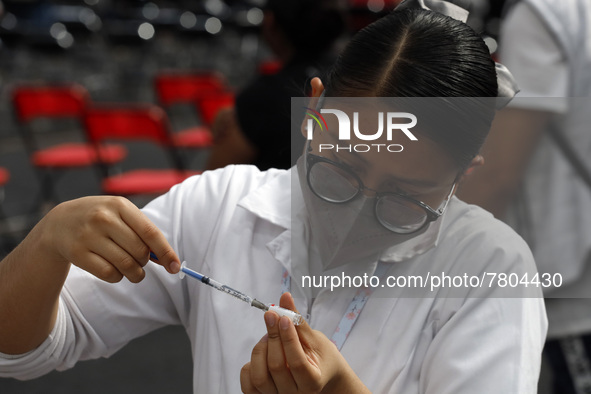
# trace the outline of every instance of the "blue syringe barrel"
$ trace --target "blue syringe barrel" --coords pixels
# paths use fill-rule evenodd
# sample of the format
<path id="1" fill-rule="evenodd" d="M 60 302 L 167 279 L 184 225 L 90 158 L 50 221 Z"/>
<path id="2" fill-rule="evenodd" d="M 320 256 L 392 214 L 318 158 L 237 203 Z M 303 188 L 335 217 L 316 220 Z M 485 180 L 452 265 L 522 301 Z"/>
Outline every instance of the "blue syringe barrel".
<path id="1" fill-rule="evenodd" d="M 292 321 L 294 325 L 300 325 L 304 320 L 301 315 L 293 311 L 277 306 L 273 304 L 267 305 L 243 293 L 195 271 L 186 267 L 186 262 L 182 262 L 179 276 L 182 280 L 186 274 L 218 290 L 233 296 L 245 302 L 254 307 L 264 310 L 272 310 L 280 316 L 286 316 Z"/>

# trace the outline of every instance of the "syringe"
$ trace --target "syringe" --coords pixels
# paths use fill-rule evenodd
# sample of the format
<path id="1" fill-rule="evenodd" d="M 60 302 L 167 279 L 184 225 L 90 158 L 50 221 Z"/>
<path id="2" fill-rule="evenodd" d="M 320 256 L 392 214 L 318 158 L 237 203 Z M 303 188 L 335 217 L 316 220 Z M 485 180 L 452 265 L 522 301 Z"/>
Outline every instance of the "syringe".
<path id="1" fill-rule="evenodd" d="M 220 283 L 187 267 L 186 266 L 186 262 L 182 262 L 179 276 L 182 280 L 187 275 L 200 281 L 218 290 L 231 295 L 243 301 L 256 308 L 266 311 L 270 310 L 275 312 L 280 316 L 286 316 L 292 321 L 294 325 L 300 325 L 304 320 L 301 315 L 293 311 L 271 304 L 267 305 L 249 296 L 226 285 Z"/>

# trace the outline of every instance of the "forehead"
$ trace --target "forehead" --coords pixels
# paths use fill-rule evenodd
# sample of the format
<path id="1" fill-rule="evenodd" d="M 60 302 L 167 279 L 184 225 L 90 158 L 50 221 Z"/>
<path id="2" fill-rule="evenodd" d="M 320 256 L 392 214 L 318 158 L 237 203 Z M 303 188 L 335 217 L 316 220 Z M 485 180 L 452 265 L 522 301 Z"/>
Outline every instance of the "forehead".
<path id="1" fill-rule="evenodd" d="M 397 136 L 388 141 L 382 140 L 371 142 L 354 139 L 348 142 L 338 141 L 334 132 L 330 131 L 323 135 L 314 138 L 312 142 L 313 152 L 323 156 L 334 157 L 354 167 L 366 175 L 379 178 L 413 179 L 420 183 L 443 186 L 451 184 L 457 175 L 458 169 L 456 164 L 449 154 L 434 142 L 426 138 L 422 138 L 418 133 L 418 141 L 410 141 L 402 136 Z"/>

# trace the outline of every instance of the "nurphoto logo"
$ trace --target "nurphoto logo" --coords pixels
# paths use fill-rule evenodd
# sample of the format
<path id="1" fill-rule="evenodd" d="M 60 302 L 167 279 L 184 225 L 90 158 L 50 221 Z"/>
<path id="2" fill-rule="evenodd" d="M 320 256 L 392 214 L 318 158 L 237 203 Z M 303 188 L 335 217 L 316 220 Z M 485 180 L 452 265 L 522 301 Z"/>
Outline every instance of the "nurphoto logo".
<path id="1" fill-rule="evenodd" d="M 401 132 L 412 141 L 417 141 L 417 137 L 409 130 L 417 125 L 417 117 L 411 113 L 403 112 L 378 112 L 378 126 L 377 131 L 369 133 L 361 132 L 359 124 L 359 112 L 353 112 L 353 127 L 351 127 L 351 121 L 348 114 L 341 110 L 321 108 L 319 112 L 311 108 L 305 107 L 308 112 L 306 113 L 309 117 L 306 124 L 307 139 L 312 141 L 315 121 L 321 132 L 328 131 L 327 122 L 322 114 L 331 114 L 335 116 L 338 123 L 338 141 L 350 141 L 352 134 L 359 140 L 364 141 L 375 141 L 381 138 L 385 131 L 387 141 L 391 141 L 395 132 Z M 319 144 L 320 151 L 325 150 L 334 150 L 338 151 L 343 150 L 359 152 L 367 152 L 371 150 L 375 150 L 379 151 L 383 149 L 389 152 L 402 152 L 403 146 L 399 144 L 394 144 L 378 143 L 366 144 L 365 143 L 348 145 Z M 401 120 L 407 121 L 401 124 Z"/>

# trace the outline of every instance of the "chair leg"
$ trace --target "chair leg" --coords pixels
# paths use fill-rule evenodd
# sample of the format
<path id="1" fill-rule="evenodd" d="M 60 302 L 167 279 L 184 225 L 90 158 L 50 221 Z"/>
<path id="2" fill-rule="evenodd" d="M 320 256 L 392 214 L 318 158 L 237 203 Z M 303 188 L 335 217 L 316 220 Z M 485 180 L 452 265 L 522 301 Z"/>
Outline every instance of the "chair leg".
<path id="1" fill-rule="evenodd" d="M 55 189 L 54 184 L 57 180 L 57 174 L 53 173 L 51 169 L 47 169 L 42 172 L 41 187 L 41 196 L 42 200 L 41 209 L 42 213 L 45 214 L 45 212 L 43 212 L 47 206 L 55 206 L 59 200 L 56 193 Z"/>
<path id="2" fill-rule="evenodd" d="M 57 174 L 52 173 L 52 169 L 37 168 L 40 187 L 40 190 L 35 201 L 34 206 L 38 212 L 40 212 L 43 216 L 46 212 L 48 207 L 52 207 L 56 205 L 59 200 L 56 193 L 54 185 L 56 179 Z"/>

